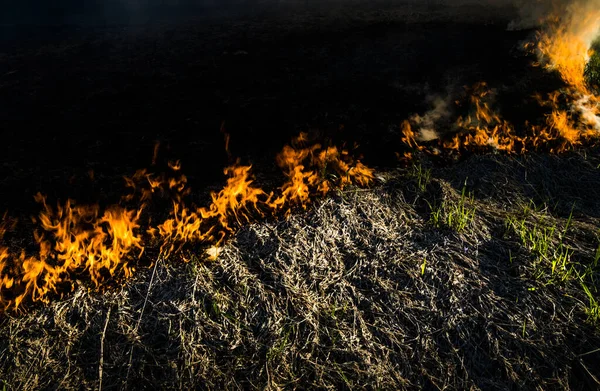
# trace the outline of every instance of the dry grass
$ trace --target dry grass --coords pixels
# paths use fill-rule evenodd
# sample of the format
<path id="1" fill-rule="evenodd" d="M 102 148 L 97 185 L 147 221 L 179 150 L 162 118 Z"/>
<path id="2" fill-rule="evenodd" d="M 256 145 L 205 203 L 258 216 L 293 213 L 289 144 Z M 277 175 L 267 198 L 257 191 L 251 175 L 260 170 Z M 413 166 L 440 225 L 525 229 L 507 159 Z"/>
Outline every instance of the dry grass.
<path id="1" fill-rule="evenodd" d="M 259 222 L 242 228 L 224 248 L 216 263 L 197 259 L 187 264 L 159 260 L 152 269 L 143 271 L 121 288 L 100 294 L 81 288 L 67 298 L 19 315 L 3 315 L 0 321 L 0 379 L 9 390 L 36 389 L 309 389 L 473 389 L 496 390 L 527 389 L 589 389 L 598 388 L 600 333 L 586 315 L 587 297 L 576 280 L 553 282 L 540 275 L 532 253 L 505 224 L 508 216 L 519 216 L 532 221 L 542 216 L 563 228 L 574 200 L 573 217 L 563 241 L 571 247 L 576 268 L 591 264 L 600 234 L 600 209 L 597 196 L 600 185 L 597 149 L 592 156 L 574 155 L 569 157 L 533 156 L 519 158 L 476 156 L 451 168 L 433 168 L 425 183 L 404 170 L 382 174 L 383 183 L 371 190 L 350 190 L 317 202 L 309 212 L 280 221 Z M 456 202 L 467 177 L 467 189 L 473 196 L 469 203 L 475 210 L 472 222 L 461 232 L 431 224 L 429 203 Z M 522 212 L 531 200 L 546 207 L 533 208 L 527 217 Z M 599 271 L 593 268 L 590 281 L 596 281 Z M 587 184 L 573 190 L 571 181 Z M 598 297 L 594 283 L 590 289 Z"/>

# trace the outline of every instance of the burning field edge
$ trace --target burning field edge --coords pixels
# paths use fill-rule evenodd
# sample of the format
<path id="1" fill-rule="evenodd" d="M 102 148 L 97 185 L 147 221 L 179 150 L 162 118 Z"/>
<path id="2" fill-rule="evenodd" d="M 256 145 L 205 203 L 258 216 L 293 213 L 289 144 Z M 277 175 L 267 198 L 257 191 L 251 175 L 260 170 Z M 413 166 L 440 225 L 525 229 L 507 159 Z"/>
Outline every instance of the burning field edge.
<path id="1" fill-rule="evenodd" d="M 152 170 L 140 170 L 128 178 L 119 202 L 107 205 L 79 204 L 71 199 L 55 205 L 39 192 L 35 197 L 42 210 L 29 224 L 5 216 L 0 223 L 0 383 L 7 389 L 173 388 L 496 389 L 591 389 L 600 387 L 600 306 L 597 280 L 600 273 L 600 102 L 598 87 L 585 78 L 600 23 L 600 10 L 580 3 L 544 18 L 537 36 L 523 47 L 540 67 L 561 78 L 557 90 L 532 95 L 543 114 L 522 124 L 509 123 L 494 106 L 496 91 L 483 81 L 465 89 L 460 117 L 448 108 L 450 98 L 434 100 L 432 111 L 412 115 L 399 126 L 397 159 L 401 168 L 378 170 L 365 166 L 353 147 L 302 132 L 275 157 L 285 181 L 271 190 L 255 180 L 252 168 L 231 155 L 226 125 L 221 127 L 230 164 L 223 170 L 227 180 L 222 189 L 193 195 L 179 161 L 167 161 L 163 171 L 157 167 L 160 144 L 156 144 Z M 21 227 L 29 228 L 32 241 L 21 237 Z"/>
<path id="2" fill-rule="evenodd" d="M 251 388 L 496 389 L 592 389 L 598 386 L 600 335 L 598 328 L 598 304 L 586 292 L 595 289 L 600 253 L 600 151 L 595 147 L 561 157 L 535 154 L 519 157 L 497 155 L 473 156 L 451 168 L 436 168 L 425 154 L 406 168 L 378 174 L 378 184 L 370 189 L 349 188 L 335 191 L 300 214 L 288 218 L 244 225 L 221 249 L 215 262 L 172 263 L 159 260 L 149 269 L 142 269 L 122 286 L 99 294 L 79 286 L 73 294 L 17 316 L 6 312 L 0 321 L 0 378 L 7 389 L 205 388 L 210 389 Z"/>

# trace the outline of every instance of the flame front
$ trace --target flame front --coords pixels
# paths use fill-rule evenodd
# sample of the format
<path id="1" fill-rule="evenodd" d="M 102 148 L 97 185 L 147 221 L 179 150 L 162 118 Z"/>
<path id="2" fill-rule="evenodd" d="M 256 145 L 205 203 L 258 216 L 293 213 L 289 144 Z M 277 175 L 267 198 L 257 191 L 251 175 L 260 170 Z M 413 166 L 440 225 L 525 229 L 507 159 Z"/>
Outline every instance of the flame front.
<path id="1" fill-rule="evenodd" d="M 173 199 L 171 216 L 155 229 L 151 229 L 150 233 L 161 240 L 161 256 L 165 258 L 180 250 L 185 243 L 206 242 L 219 245 L 227 235 L 232 233 L 244 223 L 249 222 L 254 214 L 259 216 L 263 215 L 260 208 L 267 196 L 263 190 L 253 186 L 253 181 L 251 177 L 251 166 L 234 165 L 226 168 L 224 172 L 228 177 L 226 185 L 221 191 L 211 193 L 211 203 L 208 208 L 204 207 L 199 208 L 186 206 L 181 195 Z M 180 193 L 185 187 L 180 187 Z"/>
<path id="2" fill-rule="evenodd" d="M 128 264 L 132 260 L 140 257 L 144 249 L 139 231 L 138 221 L 141 211 L 128 210 L 115 206 L 108 208 L 101 214 L 98 206 L 77 205 L 70 199 L 63 206 L 59 205 L 55 210 L 48 205 L 44 197 L 39 194 L 35 198 L 44 207 L 38 218 L 39 229 L 34 232 L 34 238 L 38 246 L 37 255 L 27 256 L 23 249 L 17 254 L 11 254 L 8 247 L 0 247 L 0 276 L 2 297 L 0 301 L 3 309 L 13 304 L 17 308 L 25 298 L 29 297 L 34 301 L 47 302 L 50 294 L 59 294 L 69 285 L 72 289 L 77 276 L 86 275 L 96 288 L 108 277 L 115 277 L 120 273 L 125 277 L 130 277 L 134 269 Z M 7 300 L 6 290 L 11 290 L 12 299 Z"/>
<path id="3" fill-rule="evenodd" d="M 102 287 L 107 281 L 131 276 L 145 251 L 157 250 L 159 260 L 176 256 L 184 260 L 189 258 L 188 244 L 202 244 L 209 247 L 208 254 L 212 260 L 220 254 L 223 241 L 243 225 L 267 216 L 288 215 L 295 209 L 306 209 L 313 197 L 325 195 L 335 188 L 341 189 L 350 184 L 369 186 L 374 180 L 373 170 L 365 166 L 345 149 L 311 141 L 308 134 L 302 133 L 277 155 L 276 162 L 284 174 L 285 182 L 274 191 L 266 191 L 255 184 L 251 165 L 242 165 L 239 161 L 223 170 L 227 180 L 222 189 L 211 192 L 208 206 L 195 206 L 189 199 L 188 179 L 181 172 L 181 163 L 169 162 L 169 174 L 157 175 L 147 170 L 140 170 L 125 180 L 128 193 L 122 197 L 119 204 L 102 208 L 97 205 L 80 205 L 71 200 L 52 208 L 40 193 L 35 198 L 42 207 L 33 234 L 37 250 L 33 253 L 10 245 L 5 236 L 15 228 L 14 221 L 5 216 L 0 223 L 0 312 L 9 308 L 18 309 L 26 301 L 48 302 L 52 296 L 58 296 L 74 288 L 77 280 L 89 281 L 93 288 Z M 538 56 L 538 64 L 548 70 L 558 72 L 566 87 L 545 96 L 537 95 L 538 102 L 549 111 L 542 123 L 515 126 L 501 116 L 494 108 L 495 91 L 482 81 L 467 89 L 469 114 L 458 118 L 451 127 L 450 136 L 436 140 L 430 123 L 417 116 L 402 122 L 401 142 L 412 151 L 403 153 L 405 158 L 411 158 L 414 151 L 460 153 L 464 151 L 494 150 L 509 153 L 524 153 L 530 150 L 546 150 L 557 153 L 568 150 L 600 135 L 600 98 L 587 86 L 584 75 L 585 65 L 592 54 L 591 47 L 600 29 L 600 5 L 591 7 L 575 4 L 546 18 L 536 40 L 526 47 Z M 231 156 L 229 149 L 230 137 L 222 124 L 221 130 L 224 134 L 227 155 Z M 155 145 L 152 162 L 156 166 L 160 144 Z M 420 125 L 428 127 L 426 137 L 420 137 Z M 157 209 L 161 199 L 166 200 L 159 209 L 160 213 L 150 213 L 151 208 Z"/>
<path id="4" fill-rule="evenodd" d="M 592 44 L 600 34 L 600 1 L 575 2 L 565 9 L 557 7 L 551 15 L 546 18 L 544 28 L 537 34 L 537 42 L 528 46 L 534 47 L 539 59 L 539 63 L 549 70 L 557 72 L 568 87 L 549 95 L 547 103 L 553 111 L 547 118 L 547 124 L 551 129 L 555 129 L 560 135 L 572 145 L 579 144 L 581 138 L 597 137 L 600 132 L 600 99 L 588 86 L 585 77 L 585 67 L 593 53 Z M 561 94 L 568 104 L 566 109 L 559 108 L 557 101 Z"/>
<path id="5" fill-rule="evenodd" d="M 53 208 L 40 193 L 34 197 L 43 209 L 35 220 L 36 228 L 32 234 L 38 250 L 32 255 L 20 248 L 12 252 L 4 237 L 16 227 L 6 215 L 0 222 L 0 312 L 10 308 L 17 309 L 27 300 L 47 303 L 52 296 L 59 296 L 74 289 L 77 280 L 89 281 L 93 288 L 100 288 L 108 281 L 117 278 L 130 278 L 146 248 L 159 248 L 159 260 L 177 255 L 184 260 L 188 258 L 184 250 L 185 245 L 202 243 L 209 246 L 209 256 L 214 259 L 220 252 L 219 247 L 225 239 L 243 225 L 266 215 L 287 214 L 296 206 L 305 207 L 315 195 L 324 195 L 335 186 L 344 187 L 352 182 L 365 187 L 373 181 L 373 171 L 351 157 L 347 151 L 333 147 L 323 148 L 318 144 L 299 146 L 307 136 L 302 133 L 291 146 L 286 146 L 276 160 L 286 175 L 286 181 L 278 191 L 268 193 L 255 185 L 250 166 L 237 163 L 224 169 L 227 179 L 223 189 L 210 193 L 210 204 L 205 208 L 186 203 L 189 190 L 179 162 L 169 162 L 170 174 L 156 175 L 145 170 L 138 170 L 133 176 L 125 178 L 125 185 L 129 192 L 121 198 L 121 204 L 134 206 L 113 205 L 105 208 L 95 205 L 80 205 L 71 199 Z M 154 227 L 148 211 L 157 199 L 169 199 L 172 207 L 163 221 Z M 157 146 L 153 155 L 153 164 L 156 164 Z M 336 179 L 323 177 L 327 173 L 334 175 Z"/>
<path id="6" fill-rule="evenodd" d="M 178 196 L 174 197 L 170 217 L 156 228 L 148 231 L 161 242 L 161 257 L 168 257 L 180 251 L 187 244 L 200 242 L 212 245 L 214 254 L 225 238 L 244 224 L 253 221 L 258 217 L 280 214 L 289 215 L 295 206 L 304 209 L 315 196 L 324 196 L 334 187 L 342 188 L 350 183 L 368 187 L 374 179 L 373 170 L 351 158 L 349 153 L 336 147 L 323 148 L 320 144 L 306 144 L 308 135 L 302 132 L 290 145 L 286 145 L 277 156 L 277 163 L 284 173 L 287 181 L 275 192 L 267 192 L 255 186 L 251 171 L 253 166 L 245 166 L 238 163 L 225 169 L 224 174 L 228 177 L 225 186 L 218 192 L 211 192 L 211 204 L 207 207 L 199 207 L 185 204 L 184 197 Z"/>
<path id="7" fill-rule="evenodd" d="M 368 187 L 374 180 L 373 170 L 365 166 L 359 161 L 354 161 L 346 150 L 340 150 L 334 146 L 324 147 L 318 143 L 311 145 L 305 145 L 308 137 L 307 133 L 302 133 L 293 141 L 291 146 L 285 146 L 281 153 L 277 156 L 277 163 L 287 177 L 287 181 L 282 187 L 280 196 L 268 202 L 268 208 L 278 211 L 284 208 L 288 208 L 286 214 L 290 212 L 289 206 L 298 205 L 305 208 L 312 197 L 316 195 L 325 195 L 334 187 L 343 188 L 347 185 L 353 183 Z"/>
<path id="8" fill-rule="evenodd" d="M 471 93 L 470 102 L 475 111 L 474 115 L 465 118 L 459 117 L 456 123 L 459 132 L 449 141 L 444 141 L 442 144 L 443 148 L 458 150 L 462 148 L 469 149 L 481 147 L 490 147 L 494 149 L 511 153 L 516 151 L 516 144 L 520 144 L 520 148 L 524 148 L 524 139 L 517 136 L 513 127 L 510 123 L 504 120 L 490 108 L 490 104 L 485 99 L 490 95 L 490 91 L 486 83 L 482 82 L 475 85 Z"/>
<path id="9" fill-rule="evenodd" d="M 544 97 L 537 94 L 537 99 L 543 107 L 550 108 L 544 123 L 532 125 L 528 122 L 517 128 L 492 109 L 494 91 L 484 82 L 477 83 L 469 89 L 471 114 L 456 121 L 449 137 L 443 137 L 435 143 L 422 144 L 419 140 L 419 131 L 431 133 L 430 129 L 420 128 L 422 117 L 417 115 L 403 123 L 401 127 L 401 142 L 412 150 L 424 150 L 430 153 L 437 154 L 439 150 L 452 151 L 491 149 L 509 153 L 524 153 L 530 150 L 546 150 L 553 153 L 561 153 L 592 139 L 598 139 L 600 135 L 600 98 L 587 85 L 585 77 L 585 67 L 593 53 L 592 44 L 598 37 L 600 32 L 600 0 L 583 2 L 575 2 L 566 7 L 556 6 L 551 14 L 541 20 L 542 27 L 537 34 L 535 41 L 525 45 L 526 49 L 535 54 L 538 60 L 534 65 L 543 67 L 549 71 L 556 71 L 567 86 Z M 407 152 L 403 155 L 410 158 L 412 154 Z M 428 141 L 433 137 L 422 137 Z"/>
<path id="10" fill-rule="evenodd" d="M 7 217 L 5 214 L 3 219 L 0 223 L 0 310 L 4 310 L 10 303 L 4 296 L 3 292 L 12 288 L 13 288 L 14 282 L 13 274 L 10 268 L 9 262 L 10 260 L 10 256 L 8 247 L 4 246 L 4 238 L 8 228 L 9 222 Z"/>

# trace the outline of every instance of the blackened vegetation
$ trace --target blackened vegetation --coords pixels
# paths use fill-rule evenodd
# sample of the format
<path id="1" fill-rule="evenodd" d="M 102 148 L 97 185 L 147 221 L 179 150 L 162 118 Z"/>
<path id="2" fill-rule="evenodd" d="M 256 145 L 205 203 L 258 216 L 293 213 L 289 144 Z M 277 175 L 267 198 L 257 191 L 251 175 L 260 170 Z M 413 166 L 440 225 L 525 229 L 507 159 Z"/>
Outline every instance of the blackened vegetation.
<path id="1" fill-rule="evenodd" d="M 149 269 L 142 267 L 132 279 L 101 294 L 77 284 L 77 290 L 46 306 L 28 304 L 23 313 L 0 315 L 0 380 L 10 389 L 175 389 L 287 388 L 350 389 L 596 389 L 600 372 L 600 332 L 590 312 L 590 302 L 577 279 L 559 279 L 507 222 L 516 221 L 557 227 L 565 236 L 549 240 L 552 247 L 569 246 L 573 269 L 597 282 L 599 271 L 591 266 L 600 250 L 600 154 L 597 147 L 558 157 L 539 154 L 516 157 L 498 155 L 464 156 L 454 164 L 418 155 L 421 171 L 409 166 L 398 170 L 394 152 L 400 152 L 399 123 L 413 113 L 428 111 L 427 95 L 462 94 L 462 87 L 482 80 L 499 89 L 498 108 L 513 123 L 544 120 L 530 94 L 554 91 L 558 79 L 528 65 L 532 59 L 515 49 L 531 32 L 506 32 L 498 19 L 481 17 L 490 24 L 459 22 L 460 15 L 427 14 L 405 10 L 397 12 L 228 22 L 200 26 L 117 28 L 89 31 L 41 45 L 15 46 L 0 55 L 0 129 L 0 204 L 23 222 L 38 209 L 30 199 L 38 190 L 49 194 L 50 200 L 72 198 L 85 202 L 117 202 L 124 193 L 122 177 L 151 164 L 154 144 L 160 142 L 157 166 L 179 158 L 197 200 L 222 183 L 222 167 L 231 162 L 224 150 L 222 127 L 231 135 L 231 154 L 253 164 L 260 183 L 275 187 L 280 179 L 272 157 L 297 131 L 320 131 L 324 140 L 358 142 L 366 163 L 381 167 L 379 182 L 372 190 L 349 189 L 317 202 L 304 214 L 246 225 L 226 244 L 217 262 L 205 262 L 204 249 L 189 249 L 193 261 L 159 260 Z M 475 210 L 474 217 L 460 233 L 443 221 L 433 225 L 432 214 L 441 204 L 457 202 L 463 188 L 472 195 L 466 205 Z M 16 247 L 31 247 L 14 231 L 7 240 Z M 154 262 L 157 255 L 147 251 L 144 262 Z M 468 114 L 468 108 L 457 106 L 455 115 Z"/>

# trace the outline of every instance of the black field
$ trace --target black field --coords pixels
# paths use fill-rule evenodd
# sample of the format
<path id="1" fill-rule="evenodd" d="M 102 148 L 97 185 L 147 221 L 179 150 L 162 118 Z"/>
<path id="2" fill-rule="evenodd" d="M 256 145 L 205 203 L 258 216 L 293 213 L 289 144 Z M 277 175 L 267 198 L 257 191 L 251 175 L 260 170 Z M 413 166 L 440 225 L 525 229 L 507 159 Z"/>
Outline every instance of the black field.
<path id="1" fill-rule="evenodd" d="M 257 166 L 257 172 L 269 172 L 277 152 L 301 131 L 316 132 L 350 146 L 357 142 L 367 164 L 384 167 L 396 166 L 395 152 L 402 152 L 398 125 L 414 113 L 423 113 L 432 108 L 428 96 L 464 96 L 463 87 L 482 81 L 502 90 L 497 102 L 504 116 L 521 125 L 529 117 L 522 106 L 532 94 L 552 89 L 553 78 L 534 84 L 533 79 L 547 76 L 529 65 L 534 59 L 519 51 L 520 42 L 531 36 L 531 31 L 506 32 L 508 10 L 471 7 L 433 8 L 409 6 L 385 10 L 366 9 L 276 13 L 234 18 L 209 17 L 188 23 L 98 27 L 42 26 L 26 31 L 13 28 L 13 38 L 4 41 L 0 66 L 1 84 L 0 127 L 5 135 L 0 147 L 2 187 L 1 200 L 12 211 L 38 191 L 57 197 L 81 198 L 89 184 L 83 182 L 89 170 L 96 172 L 96 186 L 106 187 L 121 183 L 120 177 L 150 165 L 155 143 L 160 141 L 163 160 L 180 159 L 195 188 L 222 180 L 222 168 L 228 163 L 221 126 L 231 135 L 231 154 Z"/>
<path id="2" fill-rule="evenodd" d="M 308 132 L 321 142 L 345 146 L 376 172 L 377 182 L 369 189 L 348 188 L 315 200 L 306 211 L 244 225 L 227 241 L 217 261 L 208 262 L 201 246 L 191 248 L 192 261 L 153 259 L 156 249 L 148 250 L 136 275 L 97 293 L 84 278 L 48 305 L 26 302 L 19 312 L 0 313 L 0 389 L 273 389 L 588 390 L 600 388 L 600 285 L 600 149 L 587 144 L 559 156 L 540 151 L 517 157 L 491 151 L 433 156 L 416 153 L 413 163 L 396 158 L 409 150 L 401 141 L 400 123 L 414 114 L 429 111 L 435 96 L 451 101 L 467 99 L 465 87 L 483 81 L 496 91 L 495 109 L 515 125 L 543 122 L 544 112 L 532 96 L 561 88 L 559 77 L 531 65 L 535 59 L 520 48 L 536 31 L 506 29 L 516 12 L 508 7 L 412 5 L 405 6 L 272 9 L 232 16 L 224 13 L 144 24 L 3 26 L 0 52 L 0 210 L 20 221 L 6 239 L 11 248 L 34 249 L 31 219 L 41 210 L 32 197 L 41 191 L 52 205 L 70 198 L 82 203 L 117 204 L 125 191 L 123 177 L 152 165 L 155 146 L 159 143 L 154 169 L 160 171 L 168 161 L 180 159 L 195 201 L 201 204 L 226 181 L 222 169 L 237 160 L 252 165 L 257 184 L 271 191 L 284 181 L 274 157 L 298 132 Z M 466 225 L 461 228 L 448 219 L 454 205 L 465 205 Z M 469 113 L 470 107 L 452 105 L 450 120 Z M 230 135 L 229 154 L 225 149 L 225 133 Z M 441 124 L 440 134 L 452 130 Z"/>

